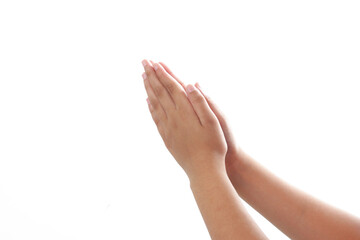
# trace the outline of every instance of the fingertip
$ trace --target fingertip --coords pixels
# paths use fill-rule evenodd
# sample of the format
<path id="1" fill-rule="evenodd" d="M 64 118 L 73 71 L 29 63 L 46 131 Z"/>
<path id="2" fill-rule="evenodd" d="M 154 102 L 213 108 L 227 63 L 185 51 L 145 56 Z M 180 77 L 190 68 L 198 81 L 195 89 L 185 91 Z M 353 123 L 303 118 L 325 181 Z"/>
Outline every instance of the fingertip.
<path id="1" fill-rule="evenodd" d="M 203 91 L 199 83 L 197 82 L 196 81 L 195 86 L 203 96 L 207 99 L 207 97 Z"/>
<path id="2" fill-rule="evenodd" d="M 160 61 L 161 62 L 158 62 L 165 70 L 169 72 L 169 69 L 166 65 L 166 64 Z"/>
<path id="3" fill-rule="evenodd" d="M 162 62 L 156 62 L 158 63 L 154 63 L 154 69 L 156 65 L 156 70 L 158 70 L 164 73 L 168 73 L 164 67 L 161 63 Z"/>
<path id="4" fill-rule="evenodd" d="M 153 69 L 153 64 L 149 61 L 151 60 L 144 59 L 142 62 L 143 68 L 144 66 L 145 71 L 149 71 L 149 70 Z"/>
<path id="5" fill-rule="evenodd" d="M 202 89 L 202 85 L 201 87 L 200 85 L 197 81 L 196 86 L 199 90 L 201 94 L 205 97 L 206 101 L 210 104 L 212 104 L 211 101 L 212 101 L 211 98 L 208 93 L 204 92 L 203 87 Z"/>
<path id="6" fill-rule="evenodd" d="M 197 81 L 195 84 L 195 87 L 199 89 L 200 91 L 201 89 L 201 87 L 199 83 Z"/>
<path id="7" fill-rule="evenodd" d="M 174 74 L 164 62 L 158 62 L 159 65 L 164 71 L 165 72 L 174 79 L 182 86 L 184 90 L 186 90 L 186 86 L 185 82 L 181 80 L 177 77 Z"/>
<path id="8" fill-rule="evenodd" d="M 186 91 L 187 93 L 191 93 L 191 92 L 195 91 L 195 89 L 193 85 L 192 84 L 188 84 L 186 87 Z"/>
<path id="9" fill-rule="evenodd" d="M 146 100 L 148 107 L 151 113 L 153 110 L 153 108 L 150 102 L 149 98 L 146 99 Z"/>

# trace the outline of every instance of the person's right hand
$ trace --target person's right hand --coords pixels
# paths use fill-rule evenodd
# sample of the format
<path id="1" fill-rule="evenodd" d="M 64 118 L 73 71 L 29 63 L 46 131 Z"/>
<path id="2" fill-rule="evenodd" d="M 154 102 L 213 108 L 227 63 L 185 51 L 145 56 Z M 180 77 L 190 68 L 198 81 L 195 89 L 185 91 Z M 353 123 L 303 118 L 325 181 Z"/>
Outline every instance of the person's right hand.
<path id="1" fill-rule="evenodd" d="M 205 98 L 209 106 L 213 112 L 216 116 L 220 124 L 226 140 L 227 146 L 227 151 L 225 160 L 226 168 L 229 175 L 233 170 L 236 164 L 240 162 L 240 164 L 244 162 L 246 157 L 245 153 L 237 144 L 229 123 L 225 115 L 209 96 L 205 93 L 197 82 L 194 86 L 199 89 L 202 94 Z M 159 62 L 163 67 L 173 78 L 179 82 L 181 86 L 185 89 L 185 84 L 177 77 L 173 73 L 163 62 Z"/>

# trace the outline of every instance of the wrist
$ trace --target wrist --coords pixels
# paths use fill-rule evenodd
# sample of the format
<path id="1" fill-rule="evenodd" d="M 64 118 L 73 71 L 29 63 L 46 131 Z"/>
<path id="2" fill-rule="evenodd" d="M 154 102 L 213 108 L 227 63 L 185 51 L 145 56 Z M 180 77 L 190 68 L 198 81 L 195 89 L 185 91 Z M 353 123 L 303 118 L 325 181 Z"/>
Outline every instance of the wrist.
<path id="1" fill-rule="evenodd" d="M 225 164 L 219 164 L 216 166 L 210 166 L 208 165 L 196 171 L 188 172 L 187 173 L 190 183 L 191 186 L 195 184 L 209 182 L 219 178 L 228 178 L 226 170 Z"/>
<path id="2" fill-rule="evenodd" d="M 200 175 L 193 175 L 189 177 L 190 187 L 193 191 L 195 190 L 204 189 L 202 190 L 208 189 L 212 189 L 217 186 L 222 185 L 225 183 L 227 183 L 231 185 L 231 181 L 227 175 L 225 168 L 224 171 L 209 171 L 205 172 Z"/>
<path id="3" fill-rule="evenodd" d="M 247 169 L 249 164 L 253 161 L 250 156 L 245 153 L 242 149 L 238 148 L 235 153 L 231 156 L 227 156 L 226 163 L 226 172 L 230 179 L 234 176 L 238 176 L 243 173 Z"/>

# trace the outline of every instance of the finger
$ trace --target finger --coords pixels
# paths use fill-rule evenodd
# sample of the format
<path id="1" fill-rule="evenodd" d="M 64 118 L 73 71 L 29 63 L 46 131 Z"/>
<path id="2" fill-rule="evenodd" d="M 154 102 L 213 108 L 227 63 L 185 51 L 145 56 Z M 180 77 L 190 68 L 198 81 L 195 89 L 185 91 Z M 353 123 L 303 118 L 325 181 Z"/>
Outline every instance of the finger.
<path id="1" fill-rule="evenodd" d="M 235 142 L 235 139 L 231 132 L 230 127 L 225 115 L 224 114 L 220 109 L 208 95 L 204 93 L 204 92 L 198 82 L 197 84 L 196 82 L 195 87 L 200 90 L 200 92 L 205 98 L 209 106 L 217 118 L 220 124 L 225 136 L 227 142 Z"/>
<path id="2" fill-rule="evenodd" d="M 163 109 L 156 96 L 152 89 L 147 76 L 145 72 L 144 74 L 143 72 L 144 84 L 147 94 L 148 98 L 149 108 L 151 115 L 156 125 L 158 126 L 160 123 L 161 122 L 166 120 L 166 114 Z"/>
<path id="3" fill-rule="evenodd" d="M 196 113 L 199 118 L 202 125 L 205 126 L 209 124 L 213 124 L 217 122 L 216 116 L 215 115 L 207 103 L 205 97 L 201 94 L 199 90 L 192 85 L 190 83 L 186 88 L 187 93 L 190 101 Z"/>
<path id="4" fill-rule="evenodd" d="M 174 74 L 165 63 L 161 62 L 158 63 L 164 68 L 166 72 L 170 75 L 182 86 L 184 90 L 186 89 L 186 85 L 177 77 Z"/>
<path id="5" fill-rule="evenodd" d="M 182 114 L 184 114 L 187 116 L 193 116 L 193 118 L 200 122 L 199 118 L 194 111 L 194 110 L 189 100 L 185 94 L 186 101 L 183 102 L 183 104 L 179 104 L 183 111 Z M 186 92 L 186 88 L 185 84 L 176 77 L 164 63 L 160 62 L 158 64 L 163 67 L 163 68 L 167 73 L 169 75 L 177 81 L 182 87 L 184 91 L 185 92 Z M 154 66 L 155 62 L 154 61 L 150 60 L 150 61 Z"/>
<path id="6" fill-rule="evenodd" d="M 145 72 L 149 80 L 150 86 L 151 84 L 152 89 L 161 105 L 166 113 L 170 110 L 175 109 L 175 105 L 171 97 L 164 86 L 162 84 L 159 80 L 153 68 L 153 67 L 150 66 L 150 62 L 148 60 L 144 60 L 142 61 L 145 71 Z"/>
<path id="7" fill-rule="evenodd" d="M 224 115 L 220 109 L 207 94 L 205 94 L 203 90 L 199 84 L 200 83 L 195 83 L 195 86 L 205 98 L 209 106 L 221 123 L 222 122 L 226 119 L 224 119 Z"/>
<path id="8" fill-rule="evenodd" d="M 146 98 L 146 99 L 149 109 L 150 112 L 153 112 L 154 109 L 153 108 L 151 105 L 149 98 Z"/>
<path id="9" fill-rule="evenodd" d="M 175 104 L 175 106 L 178 106 L 185 102 L 187 103 L 186 95 L 185 91 L 178 81 L 176 80 L 169 74 L 166 71 L 160 64 L 156 63 L 153 64 L 155 72 L 158 78 L 162 84 L 167 90 L 173 100 Z"/>

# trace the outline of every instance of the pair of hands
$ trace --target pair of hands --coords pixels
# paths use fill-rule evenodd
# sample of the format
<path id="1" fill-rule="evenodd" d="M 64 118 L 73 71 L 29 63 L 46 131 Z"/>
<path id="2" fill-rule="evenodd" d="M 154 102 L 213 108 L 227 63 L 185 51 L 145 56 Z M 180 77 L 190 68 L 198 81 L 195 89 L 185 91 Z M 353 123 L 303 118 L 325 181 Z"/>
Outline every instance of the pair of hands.
<path id="1" fill-rule="evenodd" d="M 250 217 L 239 202 L 238 194 L 251 206 L 271 222 L 291 239 L 359 239 L 360 233 L 360 222 L 358 218 L 330 206 L 290 186 L 269 172 L 254 161 L 237 146 L 228 124 L 224 116 L 208 96 L 201 89 L 198 84 L 185 86 L 170 70 L 165 64 L 144 60 L 143 64 L 145 69 L 143 76 L 151 115 L 166 146 L 170 152 L 187 174 L 190 180 L 191 187 L 212 239 L 236 239 L 240 237 L 247 239 L 267 239 Z M 225 178 L 227 173 L 229 179 Z M 231 183 L 227 180 L 231 179 Z"/>
<path id="2" fill-rule="evenodd" d="M 180 165 L 184 170 L 190 179 L 202 175 L 207 172 L 231 171 L 231 167 L 238 159 L 240 149 L 236 145 L 235 140 L 224 116 L 218 108 L 207 95 L 205 95 L 197 82 L 195 86 L 190 84 L 186 86 L 181 80 L 176 77 L 164 63 L 155 63 L 146 59 L 142 61 L 145 71 L 143 74 L 144 84 L 148 97 L 147 101 L 151 115 L 164 142 L 167 148 Z"/>

